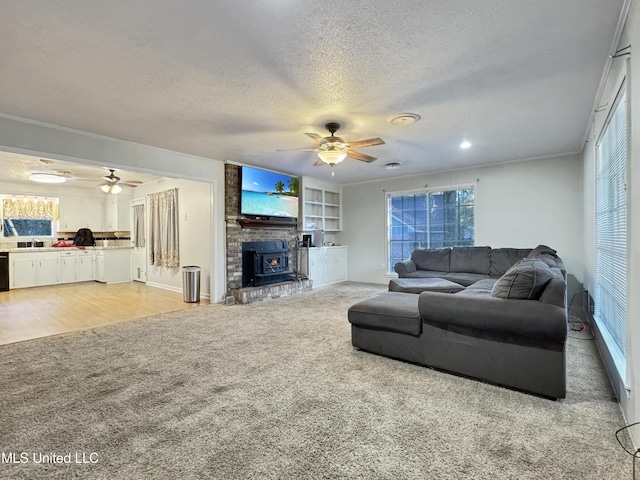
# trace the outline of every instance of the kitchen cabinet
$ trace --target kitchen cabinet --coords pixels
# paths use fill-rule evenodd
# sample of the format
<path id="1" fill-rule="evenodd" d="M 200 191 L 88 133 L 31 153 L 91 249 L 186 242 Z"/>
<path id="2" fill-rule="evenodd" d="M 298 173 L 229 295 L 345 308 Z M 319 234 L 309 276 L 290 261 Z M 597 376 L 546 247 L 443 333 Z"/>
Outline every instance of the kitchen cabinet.
<path id="1" fill-rule="evenodd" d="M 77 260 L 75 251 L 64 251 L 60 253 L 60 270 L 59 283 L 70 283 L 75 282 L 77 277 L 76 272 Z"/>
<path id="2" fill-rule="evenodd" d="M 96 249 L 37 252 L 30 251 L 11 254 L 10 283 L 10 288 L 19 288 L 98 280 L 104 283 L 126 282 L 131 281 L 131 249 L 127 248 L 120 249 L 115 248 L 106 250 Z"/>
<path id="3" fill-rule="evenodd" d="M 94 252 L 87 250 L 77 252 L 76 263 L 76 281 L 79 282 L 90 281 L 94 280 Z"/>
<path id="4" fill-rule="evenodd" d="M 11 282 L 11 288 L 17 288 L 37 286 L 37 260 L 32 258 L 14 258 L 11 262 L 10 278 Z M 24 255 L 16 255 L 13 257 L 21 257 Z"/>
<path id="5" fill-rule="evenodd" d="M 12 256 L 10 277 L 11 283 L 11 288 L 20 288 L 55 284 L 59 283 L 59 255 L 56 253 L 26 253 L 24 254 L 17 254 Z"/>
<path id="6" fill-rule="evenodd" d="M 59 283 L 59 268 L 60 262 L 58 256 L 51 256 L 47 255 L 39 259 L 37 269 L 37 275 L 38 285 L 51 285 Z"/>
<path id="7" fill-rule="evenodd" d="M 65 232 L 74 232 L 81 228 L 88 228 L 94 231 L 103 231 L 104 205 L 104 199 L 91 197 L 61 197 L 59 200 L 59 207 L 60 217 L 58 221 L 58 230 Z"/>
<path id="8" fill-rule="evenodd" d="M 128 282 L 132 280 L 131 275 L 131 249 L 116 249 L 112 250 L 95 250 L 95 280 L 104 283 L 113 283 Z"/>
<path id="9" fill-rule="evenodd" d="M 307 263 L 303 262 L 302 269 L 313 283 L 313 287 L 317 287 L 341 282 L 347 280 L 347 246 L 332 246 L 334 247 L 307 248 Z"/>
<path id="10" fill-rule="evenodd" d="M 105 199 L 104 226 L 105 231 L 111 231 L 130 230 L 130 216 L 129 212 L 130 208 L 129 201 L 119 196 L 111 195 Z"/>

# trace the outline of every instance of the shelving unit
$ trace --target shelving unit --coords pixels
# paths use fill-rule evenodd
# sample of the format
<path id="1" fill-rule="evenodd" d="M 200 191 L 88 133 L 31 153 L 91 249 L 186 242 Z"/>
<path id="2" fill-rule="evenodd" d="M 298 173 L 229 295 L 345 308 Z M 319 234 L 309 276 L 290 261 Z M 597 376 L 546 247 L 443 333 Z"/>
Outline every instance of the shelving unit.
<path id="1" fill-rule="evenodd" d="M 303 190 L 303 219 L 302 230 L 309 231 L 316 229 L 320 229 L 326 232 L 335 232 L 340 231 L 342 227 L 341 218 L 341 192 L 339 186 L 332 189 L 312 186 L 305 186 Z"/>

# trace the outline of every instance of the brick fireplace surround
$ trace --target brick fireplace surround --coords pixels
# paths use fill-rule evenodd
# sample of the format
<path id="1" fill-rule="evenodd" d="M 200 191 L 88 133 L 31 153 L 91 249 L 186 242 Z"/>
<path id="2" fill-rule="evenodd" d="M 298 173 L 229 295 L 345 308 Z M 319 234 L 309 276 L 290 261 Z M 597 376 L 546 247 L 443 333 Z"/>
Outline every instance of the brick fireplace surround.
<path id="1" fill-rule="evenodd" d="M 227 294 L 233 296 L 237 303 L 249 303 L 268 298 L 275 298 L 300 292 L 311 288 L 310 280 L 297 280 L 256 287 L 248 287 L 242 288 L 242 242 L 248 242 L 283 240 L 287 240 L 292 250 L 289 259 L 289 266 L 291 270 L 298 271 L 295 247 L 298 239 L 296 227 L 259 227 L 243 228 L 238 221 L 245 218 L 239 214 L 240 176 L 240 167 L 232 164 L 225 164 L 225 210 L 226 232 L 226 262 Z"/>

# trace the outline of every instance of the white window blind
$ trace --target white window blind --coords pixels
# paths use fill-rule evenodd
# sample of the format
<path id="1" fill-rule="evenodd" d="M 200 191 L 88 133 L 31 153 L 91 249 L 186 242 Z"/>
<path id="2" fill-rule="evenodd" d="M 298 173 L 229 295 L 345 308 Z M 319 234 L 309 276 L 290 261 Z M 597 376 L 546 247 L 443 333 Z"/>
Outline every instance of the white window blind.
<path id="1" fill-rule="evenodd" d="M 627 104 L 624 83 L 597 146 L 596 201 L 596 252 L 595 313 L 600 325 L 605 327 L 622 355 L 625 356 L 627 321 L 626 295 L 627 261 L 627 200 L 626 189 L 627 167 Z"/>

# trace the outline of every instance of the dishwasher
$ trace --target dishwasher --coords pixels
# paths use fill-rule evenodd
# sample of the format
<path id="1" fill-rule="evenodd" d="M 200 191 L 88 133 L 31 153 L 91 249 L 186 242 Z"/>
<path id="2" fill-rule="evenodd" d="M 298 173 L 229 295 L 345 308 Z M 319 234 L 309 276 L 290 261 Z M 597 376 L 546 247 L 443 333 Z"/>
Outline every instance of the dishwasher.
<path id="1" fill-rule="evenodd" d="M 9 291 L 9 253 L 4 253 L 0 252 L 0 291 Z"/>

